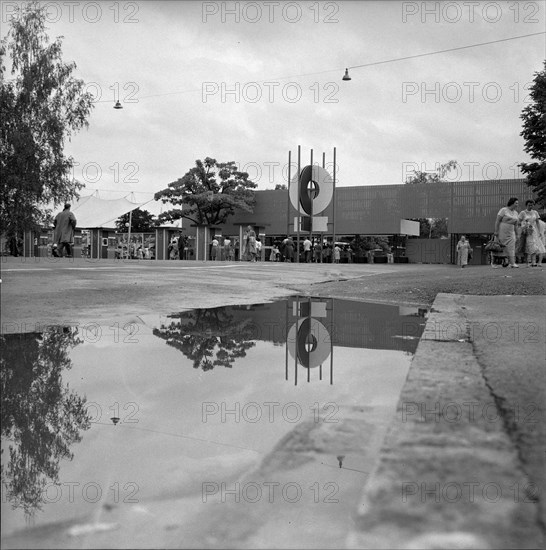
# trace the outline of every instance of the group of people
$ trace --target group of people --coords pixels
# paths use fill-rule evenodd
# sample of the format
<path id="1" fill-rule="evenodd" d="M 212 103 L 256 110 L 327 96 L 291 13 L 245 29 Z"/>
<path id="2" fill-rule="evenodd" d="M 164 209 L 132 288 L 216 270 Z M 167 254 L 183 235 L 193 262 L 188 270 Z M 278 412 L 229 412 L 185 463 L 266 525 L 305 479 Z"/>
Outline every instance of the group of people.
<path id="1" fill-rule="evenodd" d="M 217 261 L 225 260 L 230 261 L 235 261 L 235 252 L 236 242 L 232 243 L 231 239 L 228 237 L 223 238 L 222 242 L 215 237 L 212 241 L 211 246 L 210 254 L 212 260 Z"/>
<path id="2" fill-rule="evenodd" d="M 526 259 L 527 267 L 541 267 L 543 256 L 546 252 L 546 224 L 534 208 L 535 204 L 534 200 L 526 200 L 525 209 L 518 213 L 519 200 L 515 197 L 511 197 L 508 201 L 506 206 L 500 209 L 495 220 L 494 239 L 501 245 L 502 251 L 491 253 L 491 267 L 501 267 L 495 263 L 495 259 L 503 260 L 503 265 L 518 269 L 519 265 L 515 262 L 517 258 Z M 468 241 L 463 234 L 457 244 L 457 264 L 461 267 L 465 267 L 471 258 L 472 250 Z"/>
<path id="3" fill-rule="evenodd" d="M 348 263 L 352 263 L 353 259 L 353 251 L 349 244 L 341 246 L 337 243 L 333 245 L 327 242 L 321 243 L 318 241 L 313 243 L 307 236 L 300 245 L 299 256 L 301 263 L 339 263 L 342 259 Z M 269 260 L 273 262 L 295 262 L 297 258 L 297 246 L 292 237 L 288 236 L 280 243 L 275 243 L 272 247 Z"/>
<path id="4" fill-rule="evenodd" d="M 496 219 L 494 236 L 503 247 L 504 255 L 508 258 L 509 266 L 513 268 L 519 267 L 516 261 L 516 256 L 526 257 L 528 267 L 541 266 L 543 256 L 546 251 L 545 244 L 545 233 L 546 225 L 540 218 L 539 214 L 534 208 L 535 204 L 533 200 L 526 200 L 525 209 L 518 213 L 519 200 L 513 196 L 499 212 Z"/>

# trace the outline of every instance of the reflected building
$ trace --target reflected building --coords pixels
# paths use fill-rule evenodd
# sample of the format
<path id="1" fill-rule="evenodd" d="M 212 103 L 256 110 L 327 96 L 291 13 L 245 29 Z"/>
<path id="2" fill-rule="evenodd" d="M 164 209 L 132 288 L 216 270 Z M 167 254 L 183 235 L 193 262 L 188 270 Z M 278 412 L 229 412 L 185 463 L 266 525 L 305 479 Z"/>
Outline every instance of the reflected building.
<path id="1" fill-rule="evenodd" d="M 172 315 L 153 332 L 193 361 L 193 367 L 211 371 L 216 365 L 231 368 L 236 358 L 245 357 L 247 352 L 258 340 L 286 346 L 285 378 L 298 382 L 299 366 L 305 379 L 311 380 L 311 371 L 317 369 L 317 381 L 327 378 L 332 385 L 334 378 L 334 357 L 335 347 L 385 350 L 395 350 L 413 354 L 424 329 L 426 310 L 422 308 L 360 302 L 351 300 L 293 297 L 286 300 L 261 304 L 193 310 Z"/>

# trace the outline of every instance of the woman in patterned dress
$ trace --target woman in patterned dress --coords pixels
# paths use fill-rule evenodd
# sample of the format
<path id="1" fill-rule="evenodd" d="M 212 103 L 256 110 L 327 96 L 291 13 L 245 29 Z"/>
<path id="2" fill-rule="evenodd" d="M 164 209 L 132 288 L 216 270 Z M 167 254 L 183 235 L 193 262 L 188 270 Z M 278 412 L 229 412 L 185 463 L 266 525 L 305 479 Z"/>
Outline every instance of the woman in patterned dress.
<path id="1" fill-rule="evenodd" d="M 538 223 L 540 217 L 537 211 L 533 209 L 535 203 L 531 200 L 526 200 L 526 209 L 521 211 L 518 218 L 522 228 L 522 236 L 525 240 L 524 247 L 524 251 L 526 255 L 528 267 L 535 267 L 538 265 L 537 260 L 538 256 L 545 253 L 545 248 L 540 237 L 540 227 Z"/>
<path id="2" fill-rule="evenodd" d="M 469 243 L 467 240 L 465 235 L 462 235 L 456 246 L 457 258 L 457 264 L 463 269 L 468 263 L 470 247 Z"/>
<path id="3" fill-rule="evenodd" d="M 504 250 L 508 257 L 510 267 L 515 268 L 519 267 L 515 262 L 516 227 L 519 222 L 517 208 L 519 204 L 518 199 L 513 197 L 507 201 L 507 206 L 500 209 L 497 215 L 495 226 L 495 237 L 497 237 L 499 242 L 504 246 Z"/>

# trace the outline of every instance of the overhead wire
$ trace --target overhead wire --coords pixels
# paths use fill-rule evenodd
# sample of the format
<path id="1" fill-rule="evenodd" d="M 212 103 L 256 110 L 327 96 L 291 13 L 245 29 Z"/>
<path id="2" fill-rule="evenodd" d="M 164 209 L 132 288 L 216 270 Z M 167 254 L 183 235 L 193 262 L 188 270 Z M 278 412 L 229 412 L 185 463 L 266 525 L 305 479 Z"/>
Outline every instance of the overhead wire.
<path id="1" fill-rule="evenodd" d="M 293 78 L 300 78 L 336 72 L 341 72 L 345 69 L 354 69 L 363 68 L 413 59 L 452 52 L 515 40 L 541 35 L 546 35 L 546 32 L 537 32 L 518 36 L 510 37 L 489 41 L 428 52 L 407 56 L 399 57 L 357 65 L 353 65 L 341 68 L 329 69 L 328 70 L 274 77 L 252 82 L 261 83 L 271 82 Z M 191 89 L 178 91 L 166 92 L 141 96 L 138 100 L 158 97 L 162 97 L 170 95 L 177 95 L 189 93 L 201 92 L 203 88 L 193 88 Z M 94 103 L 113 102 L 110 100 L 101 100 Z"/>

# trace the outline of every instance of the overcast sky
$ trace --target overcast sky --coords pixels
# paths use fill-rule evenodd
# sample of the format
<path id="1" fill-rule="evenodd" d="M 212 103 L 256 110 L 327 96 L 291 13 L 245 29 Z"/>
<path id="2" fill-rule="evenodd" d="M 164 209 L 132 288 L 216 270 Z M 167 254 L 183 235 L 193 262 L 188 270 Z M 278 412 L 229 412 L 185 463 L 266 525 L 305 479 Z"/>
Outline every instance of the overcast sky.
<path id="1" fill-rule="evenodd" d="M 137 201 L 163 188 L 206 156 L 238 163 L 263 190 L 285 182 L 289 150 L 296 161 L 297 145 L 302 147 L 302 162 L 307 164 L 311 147 L 316 158 L 332 163 L 333 147 L 337 148 L 338 186 L 402 184 L 413 168 L 433 170 L 437 164 L 457 159 L 461 169 L 450 177 L 461 181 L 517 177 L 517 163 L 530 159 L 523 151 L 520 113 L 529 100 L 526 89 L 545 59 L 545 34 L 512 40 L 503 39 L 544 32 L 546 7 L 544 0 L 533 2 L 402 2 L 392 1 L 278 2 L 109 2 L 47 2 L 50 37 L 63 36 L 63 57 L 77 62 L 77 76 L 83 79 L 97 99 L 88 130 L 81 131 L 67 147 L 79 164 L 74 175 L 91 189 L 101 189 L 103 198 L 113 198 L 130 191 L 149 193 L 135 195 Z M 472 48 L 363 67 L 356 66 L 499 40 L 505 41 Z M 14 6 L 25 3 L 4 1 L 2 5 L 2 34 Z M 345 67 L 349 67 L 351 81 L 341 81 Z M 123 110 L 112 109 L 117 98 L 122 102 Z"/>

